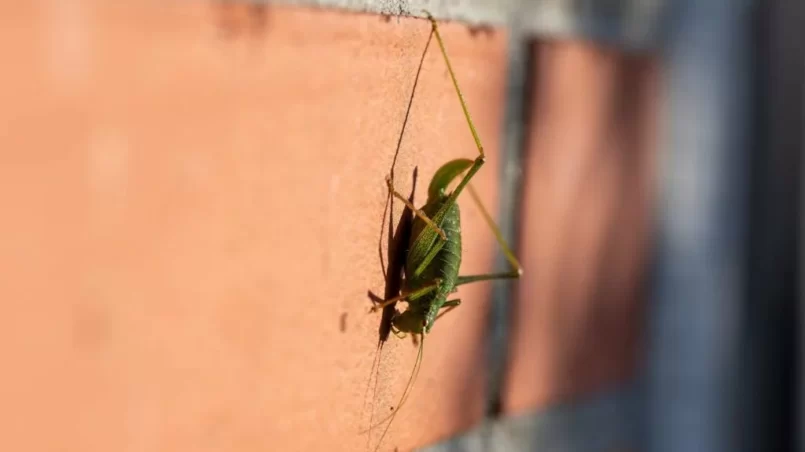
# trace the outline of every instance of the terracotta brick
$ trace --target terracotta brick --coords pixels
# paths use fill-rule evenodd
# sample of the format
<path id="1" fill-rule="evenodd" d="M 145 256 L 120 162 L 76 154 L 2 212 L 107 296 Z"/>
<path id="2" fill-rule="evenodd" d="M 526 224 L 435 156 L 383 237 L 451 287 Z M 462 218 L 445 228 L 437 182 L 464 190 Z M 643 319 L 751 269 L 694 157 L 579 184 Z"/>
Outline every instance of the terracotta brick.
<path id="1" fill-rule="evenodd" d="M 568 40 L 539 42 L 533 49 L 532 105 L 524 166 L 522 230 L 522 260 L 526 273 L 520 285 L 512 315 L 511 348 L 503 397 L 504 412 L 511 415 L 544 410 L 614 389 L 632 378 L 639 358 L 646 300 L 643 290 L 651 250 L 656 121 L 658 109 L 656 90 L 658 73 L 650 57 L 626 57 L 615 51 L 586 42 Z"/>
<path id="2" fill-rule="evenodd" d="M 6 3 L 0 22 L 0 50 L 6 61 L 0 95 L 1 200 L 6 213 L 0 229 L 0 292 L 4 301 L 1 349 L 8 371 L 3 373 L 0 450 L 110 450 L 364 451 L 371 404 L 377 420 L 396 404 L 414 362 L 415 347 L 393 337 L 383 351 L 375 400 L 366 402 L 380 316 L 368 313 L 367 290 L 383 294 L 381 227 L 386 196 L 384 177 L 390 168 L 417 67 L 430 28 L 427 21 L 284 7 L 226 9 L 206 2 L 83 2 Z M 481 284 L 460 289 L 463 305 L 440 321 L 428 338 L 423 368 L 409 400 L 385 440 L 383 450 L 423 445 L 469 427 L 482 418 L 484 331 L 489 285 Z M 475 155 L 474 145 L 434 40 L 427 55 L 395 171 L 400 191 L 409 191 L 414 165 L 420 170 L 416 197 L 421 204 L 431 173 L 447 159 Z M 505 77 L 505 34 L 501 31 L 472 36 L 464 26 L 445 24 L 443 35 L 490 159 L 474 183 L 494 213 Z M 465 273 L 487 270 L 497 250 L 472 203 L 464 202 Z"/>

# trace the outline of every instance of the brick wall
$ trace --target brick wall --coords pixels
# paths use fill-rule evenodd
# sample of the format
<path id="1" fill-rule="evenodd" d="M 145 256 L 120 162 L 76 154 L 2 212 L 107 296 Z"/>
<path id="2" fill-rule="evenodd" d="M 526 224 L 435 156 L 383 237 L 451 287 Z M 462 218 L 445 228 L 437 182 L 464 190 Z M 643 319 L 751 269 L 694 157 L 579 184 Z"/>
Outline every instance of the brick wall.
<path id="1" fill-rule="evenodd" d="M 415 77 L 430 28 L 425 20 L 285 6 L 227 6 L 205 2 L 111 2 L 87 1 L 6 4 L 0 22 L 0 48 L 8 61 L 4 68 L 0 176 L 6 219 L 0 227 L 3 273 L 0 289 L 5 300 L 3 354 L 10 366 L 3 376 L 2 450 L 289 450 L 364 450 L 368 438 L 358 433 L 397 403 L 417 352 L 412 343 L 391 338 L 374 370 L 379 314 L 369 314 L 367 291 L 383 294 L 387 239 L 385 175 L 390 172 Z M 410 399 L 385 441 L 384 449 L 421 446 L 471 427 L 482 418 L 484 398 L 484 335 L 490 285 L 481 284 L 460 289 L 463 305 L 439 322 L 428 339 L 423 367 Z M 475 156 L 476 150 L 434 41 L 426 57 L 394 170 L 399 188 L 407 194 L 418 167 L 417 201 L 422 202 L 432 171 L 449 158 Z M 500 28 L 477 34 L 458 24 L 443 25 L 450 56 L 490 158 L 474 182 L 491 212 L 496 212 L 506 59 L 506 32 Z M 490 269 L 497 249 L 472 204 L 464 203 L 465 273 Z M 394 222 L 401 214 L 401 203 L 393 203 Z"/>

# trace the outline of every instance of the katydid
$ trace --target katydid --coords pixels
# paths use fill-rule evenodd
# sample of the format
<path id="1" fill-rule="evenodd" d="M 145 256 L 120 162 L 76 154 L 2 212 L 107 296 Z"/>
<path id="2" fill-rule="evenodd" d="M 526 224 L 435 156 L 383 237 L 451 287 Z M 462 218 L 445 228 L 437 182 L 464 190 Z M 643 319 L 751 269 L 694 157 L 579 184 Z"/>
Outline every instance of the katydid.
<path id="1" fill-rule="evenodd" d="M 414 214 L 404 271 L 405 278 L 401 295 L 376 303 L 372 309 L 374 311 L 396 302 L 407 302 L 407 309 L 402 312 L 397 311 L 392 318 L 392 331 L 399 337 L 408 333 L 420 336 L 419 348 L 414 367 L 401 399 L 388 418 L 381 422 L 389 421 L 377 445 L 378 450 L 395 417 L 406 400 L 421 365 L 424 347 L 424 339 L 440 316 L 461 303 L 459 299 L 447 299 L 461 285 L 480 281 L 519 278 L 522 274 L 522 268 L 492 218 L 482 204 L 477 194 L 469 183 L 485 162 L 484 150 L 462 94 L 439 32 L 437 23 L 429 12 L 423 11 L 431 23 L 432 31 L 435 35 L 479 154 L 475 159 L 458 159 L 447 162 L 436 171 L 428 188 L 428 200 L 422 208 L 418 209 L 404 196 L 395 190 L 393 181 L 388 175 L 385 182 L 390 193 L 405 204 Z M 483 216 L 513 269 L 508 272 L 460 276 L 459 271 L 462 256 L 460 214 L 457 200 L 466 188 Z M 458 185 L 451 193 L 447 193 L 448 187 L 459 178 Z"/>

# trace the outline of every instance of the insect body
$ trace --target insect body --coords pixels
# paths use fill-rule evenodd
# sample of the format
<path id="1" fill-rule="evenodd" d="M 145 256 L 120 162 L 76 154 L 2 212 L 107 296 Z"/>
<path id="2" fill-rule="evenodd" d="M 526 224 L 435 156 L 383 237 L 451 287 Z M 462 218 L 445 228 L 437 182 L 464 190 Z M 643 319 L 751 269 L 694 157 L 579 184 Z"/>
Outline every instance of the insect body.
<path id="1" fill-rule="evenodd" d="M 405 268 L 406 279 L 404 289 L 409 294 L 406 299 L 408 303 L 408 310 L 397 315 L 392 319 L 392 325 L 397 332 L 408 332 L 416 334 L 422 334 L 430 331 L 441 308 L 446 305 L 456 305 L 458 300 L 447 301 L 448 296 L 454 292 L 461 261 L 461 234 L 459 205 L 455 204 L 447 206 L 443 197 L 428 200 L 428 202 L 421 210 L 425 216 L 436 218 L 436 223 L 445 236 L 436 235 L 433 241 L 433 234 L 425 234 L 424 230 L 430 226 L 418 217 L 414 221 Z M 444 210 L 442 218 L 436 216 L 440 209 Z"/>
<path id="2" fill-rule="evenodd" d="M 404 403 L 421 365 L 425 336 L 431 329 L 439 316 L 460 304 L 460 299 L 448 299 L 458 286 L 472 282 L 519 277 L 523 273 L 520 265 L 503 238 L 499 230 L 469 183 L 485 162 L 485 154 L 479 137 L 473 124 L 446 52 L 437 24 L 431 15 L 425 11 L 438 42 L 469 127 L 480 154 L 474 159 L 457 159 L 448 162 L 436 171 L 428 188 L 428 199 L 422 208 L 418 209 L 407 199 L 394 189 L 393 181 L 387 176 L 386 181 L 389 192 L 415 213 L 404 270 L 405 277 L 402 294 L 374 305 L 373 311 L 401 300 L 409 305 L 404 312 L 396 312 L 392 320 L 392 331 L 397 335 L 414 334 L 420 336 L 420 345 L 415 365 L 400 401 L 390 416 L 389 421 L 378 444 L 378 449 L 395 416 Z M 462 253 L 460 212 L 457 200 L 466 188 L 493 232 L 513 270 L 508 272 L 463 276 L 459 275 Z M 448 193 L 449 186 L 458 179 L 458 183 L 452 192 Z"/>

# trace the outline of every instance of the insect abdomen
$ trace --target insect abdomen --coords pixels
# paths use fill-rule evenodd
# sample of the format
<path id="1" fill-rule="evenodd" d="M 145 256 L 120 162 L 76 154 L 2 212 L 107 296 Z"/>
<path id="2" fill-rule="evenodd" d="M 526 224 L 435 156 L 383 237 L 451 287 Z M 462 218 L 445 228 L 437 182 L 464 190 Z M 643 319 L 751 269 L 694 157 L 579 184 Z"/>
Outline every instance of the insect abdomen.
<path id="1" fill-rule="evenodd" d="M 460 214 L 458 204 L 454 204 L 445 217 L 441 226 L 447 236 L 447 240 L 444 246 L 435 259 L 439 268 L 437 277 L 441 277 L 445 285 L 449 285 L 449 289 L 445 294 L 451 292 L 454 286 L 458 276 L 462 257 L 462 249 L 460 219 Z"/>
<path id="2" fill-rule="evenodd" d="M 407 285 L 412 288 L 424 286 L 438 278 L 442 280 L 442 288 L 439 292 L 445 295 L 451 292 L 457 279 L 462 257 L 461 231 L 460 224 L 460 212 L 458 204 L 454 204 L 446 213 L 440 225 L 447 238 L 442 248 L 420 275 L 415 275 L 415 271 L 421 264 L 423 260 L 410 257 L 406 263 L 406 271 Z M 429 227 L 420 219 L 415 216 L 412 231 L 410 246 L 413 247 L 423 229 Z M 426 204 L 422 209 L 426 215 L 431 216 L 435 214 L 443 203 L 439 202 Z M 435 243 L 441 239 L 437 237 Z"/>

